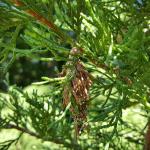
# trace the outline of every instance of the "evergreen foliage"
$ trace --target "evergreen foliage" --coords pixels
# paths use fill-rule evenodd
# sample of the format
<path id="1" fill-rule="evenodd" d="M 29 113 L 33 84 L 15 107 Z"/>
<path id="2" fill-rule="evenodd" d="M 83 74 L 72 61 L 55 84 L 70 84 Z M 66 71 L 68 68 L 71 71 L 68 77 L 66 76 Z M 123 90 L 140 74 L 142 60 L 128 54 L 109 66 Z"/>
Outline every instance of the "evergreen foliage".
<path id="1" fill-rule="evenodd" d="M 65 149 L 94 150 L 98 149 L 111 150 L 139 150 L 149 145 L 150 148 L 150 140 L 145 139 L 146 128 L 149 124 L 150 100 L 150 49 L 149 45 L 150 39 L 150 0 L 54 0 L 0 0 L 0 131 L 6 130 L 6 134 L 12 129 L 18 131 L 15 138 L 0 142 L 0 149 L 5 150 L 14 147 L 26 133 L 39 139 L 57 144 L 54 149 Z M 73 95 L 65 108 L 63 105 L 63 95 L 64 87 L 68 87 L 71 93 L 71 82 L 75 77 L 76 62 L 80 59 L 92 82 L 88 94 L 89 98 L 87 102 L 87 120 L 82 120 L 86 126 L 83 130 L 80 135 L 76 137 L 75 125 L 73 114 L 70 110 L 71 107 L 76 108 L 76 104 Z M 70 52 L 73 47 L 81 49 L 82 53 L 70 57 Z M 65 69 L 70 69 L 70 74 L 61 75 Z M 51 147 L 41 147 L 38 149 L 51 149 Z M 29 90 L 26 90 L 26 85 L 31 85 Z"/>

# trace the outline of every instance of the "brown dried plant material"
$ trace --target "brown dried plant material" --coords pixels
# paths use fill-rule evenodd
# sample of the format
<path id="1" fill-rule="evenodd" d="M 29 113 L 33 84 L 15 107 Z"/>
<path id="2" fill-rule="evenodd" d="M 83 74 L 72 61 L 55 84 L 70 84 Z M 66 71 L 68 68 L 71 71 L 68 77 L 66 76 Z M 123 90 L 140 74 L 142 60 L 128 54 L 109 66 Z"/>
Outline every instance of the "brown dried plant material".
<path id="1" fill-rule="evenodd" d="M 88 73 L 83 65 L 79 59 L 76 60 L 76 62 L 73 62 L 73 58 L 77 56 L 74 55 L 79 55 L 81 52 L 81 50 L 76 48 L 72 48 L 69 58 L 71 59 L 72 57 L 72 61 L 67 62 L 67 65 L 72 65 L 73 63 L 73 66 L 62 72 L 64 73 L 65 71 L 67 77 L 68 76 L 72 76 L 71 80 L 70 80 L 69 84 L 64 87 L 63 96 L 63 104 L 65 108 L 71 101 L 70 113 L 71 112 L 75 123 L 75 127 L 76 133 L 78 136 L 80 132 L 85 126 L 84 124 L 87 120 L 87 109 L 89 97 L 89 89 L 92 83 L 91 79 L 90 78 L 90 74 Z M 73 98 L 73 105 L 71 99 L 71 98 Z"/>

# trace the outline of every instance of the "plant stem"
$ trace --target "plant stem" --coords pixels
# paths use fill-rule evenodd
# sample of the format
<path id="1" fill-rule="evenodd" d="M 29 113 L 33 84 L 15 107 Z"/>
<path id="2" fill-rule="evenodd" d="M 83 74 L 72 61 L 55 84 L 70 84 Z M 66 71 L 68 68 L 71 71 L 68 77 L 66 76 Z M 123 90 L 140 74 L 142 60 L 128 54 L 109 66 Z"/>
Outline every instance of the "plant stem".
<path id="1" fill-rule="evenodd" d="M 49 141 L 57 144 L 61 144 L 65 146 L 66 147 L 71 148 L 76 147 L 80 150 L 82 148 L 80 146 L 76 144 L 74 145 L 71 143 L 69 143 L 65 141 L 60 140 L 60 139 L 46 138 L 42 137 L 36 133 L 33 132 L 27 129 L 20 127 L 16 125 L 10 124 L 7 125 L 3 128 L 8 129 L 15 129 L 24 133 L 26 133 L 30 135 L 39 139 L 41 139 L 45 141 Z"/>
<path id="2" fill-rule="evenodd" d="M 26 12 L 37 20 L 43 24 L 47 26 L 54 32 L 64 41 L 66 41 L 70 44 L 74 43 L 73 42 L 72 38 L 60 30 L 54 23 L 47 19 L 43 16 L 41 15 L 37 12 L 33 10 L 29 9 L 27 9 Z M 10 0 L 17 6 L 25 6 L 25 4 L 19 0 Z"/>

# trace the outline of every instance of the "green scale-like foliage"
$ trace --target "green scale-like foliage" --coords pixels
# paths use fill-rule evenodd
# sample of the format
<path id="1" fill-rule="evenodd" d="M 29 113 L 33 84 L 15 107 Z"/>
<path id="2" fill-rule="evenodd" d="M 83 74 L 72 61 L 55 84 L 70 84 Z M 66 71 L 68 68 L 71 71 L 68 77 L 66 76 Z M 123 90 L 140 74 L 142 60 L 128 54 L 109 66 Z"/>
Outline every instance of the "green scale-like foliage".
<path id="1" fill-rule="evenodd" d="M 149 118 L 150 104 L 150 49 L 149 45 L 150 39 L 149 33 L 150 23 L 150 2 L 147 0 L 58 0 L 19 0 L 24 4 L 19 6 L 10 0 L 0 0 L 0 130 L 3 137 L 3 130 L 7 134 L 10 130 L 15 129 L 13 136 L 9 134 L 6 140 L 0 140 L 0 149 L 6 150 L 7 149 L 32 149 L 31 143 L 33 142 L 36 149 L 87 149 L 95 150 L 100 149 L 109 150 L 139 150 L 143 148 L 145 141 L 144 137 Z M 92 77 L 92 86 L 90 87 L 89 96 L 87 118 L 87 126 L 79 137 L 75 137 L 74 123 L 73 118 L 69 109 L 71 104 L 64 108 L 63 103 L 63 89 L 68 85 L 71 91 L 70 82 L 74 77 L 74 71 L 71 71 L 70 76 L 61 76 L 61 71 L 67 69 L 74 70 L 75 65 L 67 65 L 68 60 L 74 64 L 79 58 Z M 31 11 L 46 19 L 55 25 L 56 29 L 49 27 L 31 13 Z M 80 47 L 82 50 L 82 54 L 74 57 L 69 57 L 70 50 L 74 47 Z M 27 144 L 28 138 L 32 140 Z M 48 140 L 49 145 L 45 144 Z M 26 133 L 29 135 L 26 139 Z M 41 139 L 40 143 L 37 139 Z M 71 98 L 71 102 L 74 105 Z M 36 139 L 30 137 L 36 137 Z"/>

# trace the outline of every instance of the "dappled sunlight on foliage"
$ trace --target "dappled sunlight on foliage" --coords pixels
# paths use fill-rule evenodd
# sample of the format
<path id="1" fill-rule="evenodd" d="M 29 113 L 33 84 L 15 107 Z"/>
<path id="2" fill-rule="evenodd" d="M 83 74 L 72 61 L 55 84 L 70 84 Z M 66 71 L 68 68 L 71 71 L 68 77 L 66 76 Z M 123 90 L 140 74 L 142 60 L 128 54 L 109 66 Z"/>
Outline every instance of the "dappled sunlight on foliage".
<path id="1" fill-rule="evenodd" d="M 148 150 L 150 146 L 149 122 L 150 102 L 150 49 L 149 45 L 150 41 L 150 12 L 150 2 L 146 0 L 87 0 L 0 0 L 0 149 L 5 150 L 28 150 L 32 149 L 47 150 L 67 149 L 82 150 L 95 150 L 99 149 L 110 150 L 139 150 L 143 149 Z"/>

